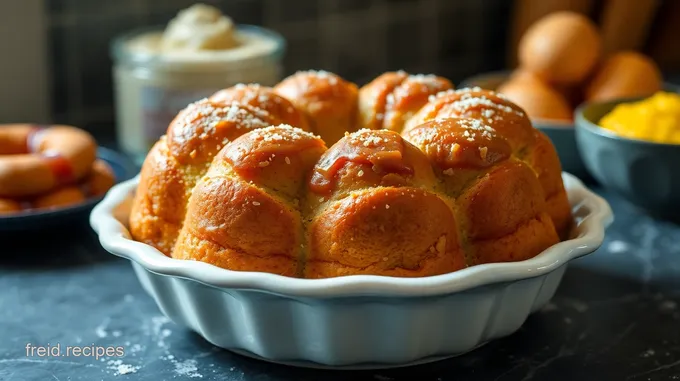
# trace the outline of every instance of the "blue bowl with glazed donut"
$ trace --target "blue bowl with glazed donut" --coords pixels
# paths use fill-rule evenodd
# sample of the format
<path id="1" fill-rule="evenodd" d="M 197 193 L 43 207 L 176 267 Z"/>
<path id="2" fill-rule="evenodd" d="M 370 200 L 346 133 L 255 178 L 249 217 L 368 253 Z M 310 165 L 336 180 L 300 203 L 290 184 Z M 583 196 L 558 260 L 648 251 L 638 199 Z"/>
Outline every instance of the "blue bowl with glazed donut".
<path id="1" fill-rule="evenodd" d="M 92 207 L 101 200 L 110 186 L 130 178 L 136 173 L 136 167 L 123 156 L 107 148 L 98 147 L 93 137 L 83 130 L 67 126 L 46 127 L 23 124 L 0 125 L 0 231 L 14 231 L 38 229 L 81 219 L 85 221 Z"/>

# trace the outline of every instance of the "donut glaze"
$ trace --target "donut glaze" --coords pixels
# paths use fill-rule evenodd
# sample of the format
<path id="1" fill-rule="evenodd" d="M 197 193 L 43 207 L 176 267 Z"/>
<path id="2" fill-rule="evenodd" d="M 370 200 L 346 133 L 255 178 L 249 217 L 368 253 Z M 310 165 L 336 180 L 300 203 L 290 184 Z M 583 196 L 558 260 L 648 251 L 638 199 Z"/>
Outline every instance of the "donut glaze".
<path id="1" fill-rule="evenodd" d="M 14 198 L 38 195 L 52 190 L 57 187 L 72 184 L 81 179 L 88 174 L 96 156 L 96 142 L 90 134 L 74 127 L 58 125 L 45 127 L 26 124 L 13 124 L 0 126 L 0 197 Z"/>
<path id="2" fill-rule="evenodd" d="M 33 201 L 32 206 L 35 209 L 46 209 L 64 207 L 77 204 L 84 201 L 86 199 L 85 195 L 79 187 L 75 186 L 68 186 L 59 189 L 37 198 Z"/>
<path id="3" fill-rule="evenodd" d="M 10 199 L 6 199 L 0 198 L 0 217 L 1 215 L 12 214 L 17 213 L 22 211 L 22 205 L 17 201 Z"/>

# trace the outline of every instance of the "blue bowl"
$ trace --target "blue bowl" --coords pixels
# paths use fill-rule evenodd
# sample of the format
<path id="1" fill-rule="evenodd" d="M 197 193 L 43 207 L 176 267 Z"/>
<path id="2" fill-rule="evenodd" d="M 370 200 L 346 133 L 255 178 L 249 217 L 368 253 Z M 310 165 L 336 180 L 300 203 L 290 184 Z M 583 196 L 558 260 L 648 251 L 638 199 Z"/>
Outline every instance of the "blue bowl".
<path id="1" fill-rule="evenodd" d="M 97 203 L 103 199 L 103 196 L 88 199 L 82 203 L 61 208 L 42 210 L 29 211 L 19 214 L 0 217 L 0 232 L 12 231 L 33 230 L 47 228 L 60 224 L 78 222 L 86 222 L 91 210 Z M 102 147 L 98 147 L 97 157 L 110 165 L 115 175 L 115 182 L 118 183 L 130 179 L 135 176 L 138 171 L 137 167 L 133 164 L 124 156 L 112 150 Z"/>
<path id="2" fill-rule="evenodd" d="M 576 176 L 585 181 L 593 180 L 583 162 L 582 158 L 576 143 L 575 132 L 573 123 L 560 121 L 542 120 L 532 120 L 533 125 L 548 136 L 554 145 L 559 157 L 563 170 Z M 499 71 L 479 75 L 467 79 L 461 82 L 458 87 L 478 87 L 489 90 L 496 90 L 510 75 L 511 71 Z"/>
<path id="3" fill-rule="evenodd" d="M 622 195 L 632 203 L 654 215 L 675 220 L 680 219 L 680 173 L 677 169 L 680 158 L 680 145 L 658 143 L 622 137 L 598 126 L 599 120 L 617 105 L 622 103 L 640 100 L 641 98 L 583 104 L 575 112 L 576 132 L 576 140 L 582 154 L 585 165 L 600 184 Z"/>

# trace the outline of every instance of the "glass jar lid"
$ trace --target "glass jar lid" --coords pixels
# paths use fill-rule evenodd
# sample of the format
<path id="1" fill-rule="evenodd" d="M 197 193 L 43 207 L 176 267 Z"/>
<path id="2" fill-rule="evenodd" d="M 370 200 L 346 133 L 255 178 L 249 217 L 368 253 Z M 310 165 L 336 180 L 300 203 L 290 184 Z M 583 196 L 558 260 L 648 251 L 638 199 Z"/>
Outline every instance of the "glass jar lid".
<path id="1" fill-rule="evenodd" d="M 278 33 L 268 29 L 251 25 L 237 25 L 235 37 L 240 43 L 237 47 L 223 50 L 185 51 L 163 51 L 159 48 L 164 28 L 160 26 L 138 29 L 124 34 L 114 39 L 111 45 L 111 56 L 116 64 L 168 71 L 228 71 L 248 67 L 277 63 L 282 60 L 286 47 L 285 39 Z"/>

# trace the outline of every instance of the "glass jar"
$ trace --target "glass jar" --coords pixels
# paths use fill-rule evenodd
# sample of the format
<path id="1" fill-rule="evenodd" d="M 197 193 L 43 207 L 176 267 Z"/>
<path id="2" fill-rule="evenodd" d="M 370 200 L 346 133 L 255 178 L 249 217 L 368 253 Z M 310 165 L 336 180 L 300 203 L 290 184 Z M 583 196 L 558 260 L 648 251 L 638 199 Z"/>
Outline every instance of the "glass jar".
<path id="1" fill-rule="evenodd" d="M 112 42 L 113 72 L 117 123 L 116 128 L 118 145 L 140 165 L 149 150 L 166 131 L 169 124 L 179 111 L 190 103 L 212 95 L 216 91 L 241 83 L 258 83 L 265 86 L 273 86 L 282 79 L 282 60 L 285 50 L 285 42 L 281 35 L 263 28 L 249 25 L 239 25 L 236 32 L 242 43 L 233 49 L 218 51 L 184 52 L 161 52 L 152 48 L 159 43 L 163 32 L 163 27 L 151 28 L 132 32 L 119 37 Z"/>

